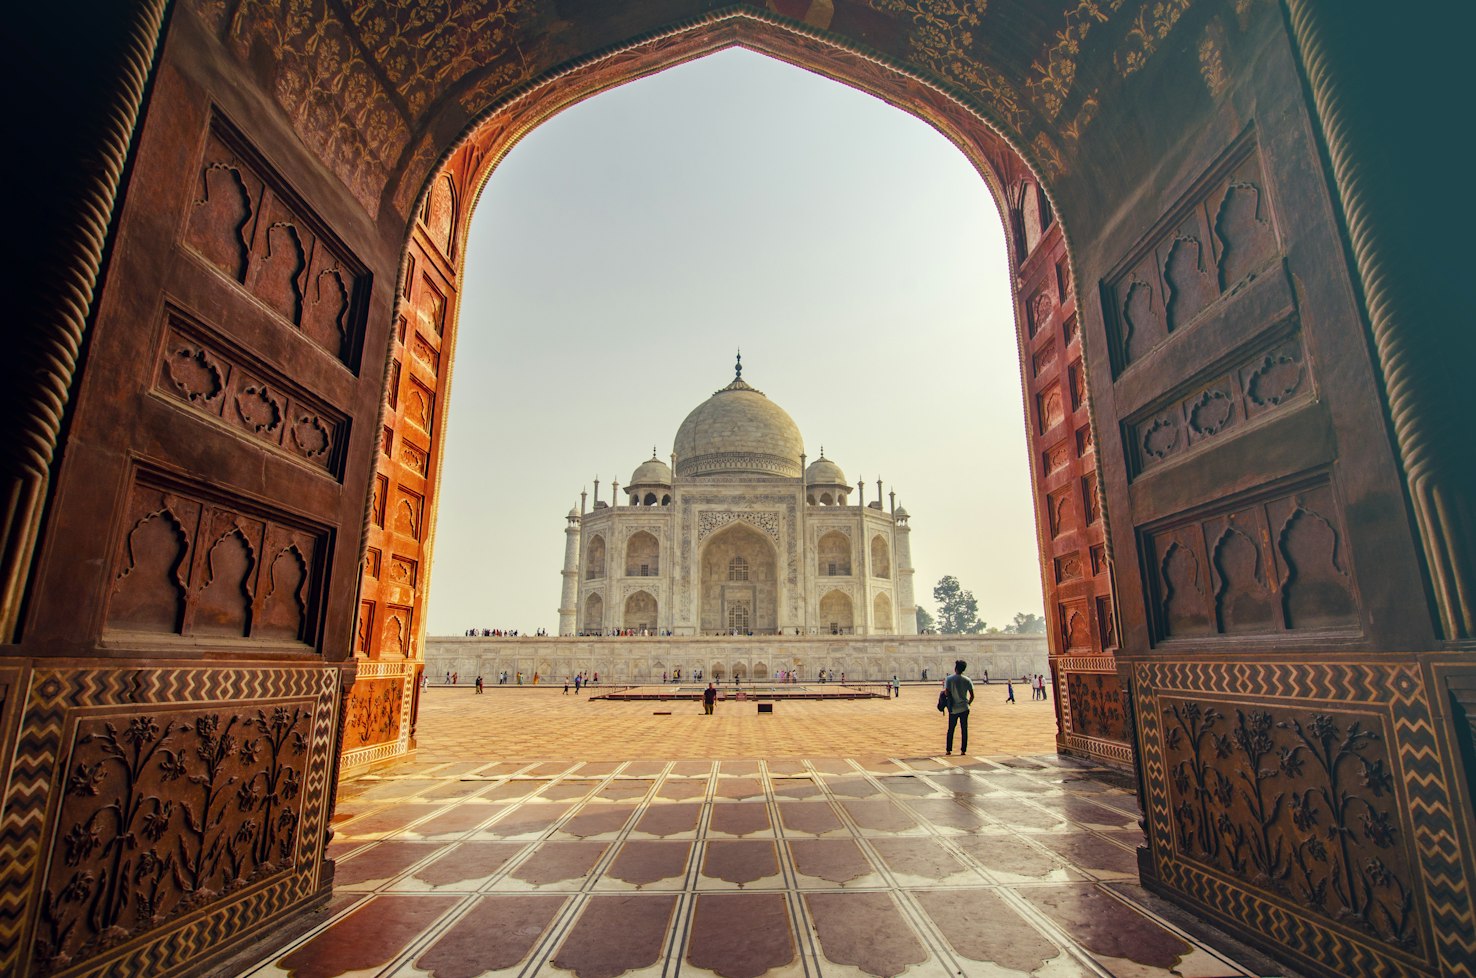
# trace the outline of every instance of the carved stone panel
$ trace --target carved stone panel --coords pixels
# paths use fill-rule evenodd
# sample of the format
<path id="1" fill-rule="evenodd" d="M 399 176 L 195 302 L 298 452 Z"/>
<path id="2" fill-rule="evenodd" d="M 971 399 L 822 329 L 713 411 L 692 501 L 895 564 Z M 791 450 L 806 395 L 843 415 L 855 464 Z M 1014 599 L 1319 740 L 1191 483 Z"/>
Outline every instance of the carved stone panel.
<path id="1" fill-rule="evenodd" d="M 150 477 L 142 477 L 130 493 L 128 514 L 114 565 L 113 586 L 108 600 L 107 629 L 120 633 L 174 634 L 225 639 L 267 639 L 314 645 L 317 641 L 322 569 L 326 551 L 326 532 L 300 527 L 242 504 L 202 499 Z"/>
<path id="2" fill-rule="evenodd" d="M 1243 633 L 1273 633 L 1302 630 L 1349 630 L 1358 628 L 1358 607 L 1344 545 L 1341 516 L 1330 486 L 1323 481 L 1248 504 L 1228 504 L 1217 511 L 1149 534 L 1147 538 L 1156 566 L 1154 622 L 1157 639 Z"/>
<path id="3" fill-rule="evenodd" d="M 213 267 L 251 292 L 267 307 L 325 351 L 352 368 L 357 365 L 363 325 L 367 272 L 329 233 L 325 224 L 291 193 L 239 134 L 222 120 L 215 119 L 200 164 L 196 191 L 183 241 Z"/>
<path id="4" fill-rule="evenodd" d="M 1451 758 L 1443 756 L 1430 693 L 1418 664 L 1379 662 L 1248 662 L 1230 670 L 1217 663 L 1141 662 L 1132 667 L 1143 762 L 1152 875 L 1208 910 L 1251 932 L 1274 935 L 1285 953 L 1318 962 L 1360 962 L 1358 972 L 1407 976 L 1457 973 L 1454 962 L 1469 962 L 1476 942 L 1468 929 L 1441 926 L 1433 933 L 1429 923 L 1466 912 L 1471 890 L 1461 866 L 1456 820 L 1464 817 L 1452 792 Z"/>
<path id="5" fill-rule="evenodd" d="M 1159 464 L 1289 405 L 1311 399 L 1314 390 L 1305 362 L 1300 333 L 1275 339 L 1249 356 L 1242 356 L 1235 367 L 1199 377 L 1177 392 L 1136 413 L 1126 428 L 1130 470 L 1136 475 L 1150 470 Z"/>
<path id="6" fill-rule="evenodd" d="M 1072 732 L 1081 736 L 1122 742 L 1128 740 L 1122 686 L 1116 673 L 1094 672 L 1071 672 L 1066 675 L 1065 693 L 1069 703 Z"/>
<path id="7" fill-rule="evenodd" d="M 86 963 L 98 974 L 150 974 L 182 948 L 198 948 L 272 919 L 315 890 L 323 866 L 338 673 L 322 668 L 129 668 L 125 669 L 40 670 L 30 677 L 15 769 L 32 773 L 8 784 L 0 827 L 0 891 L 23 902 L 12 914 L 0 915 L 0 971 L 20 974 L 18 922 L 32 923 L 29 975 L 45 975 Z"/>
<path id="8" fill-rule="evenodd" d="M 345 417 L 215 332 L 173 310 L 169 310 L 155 387 L 191 409 L 253 437 L 292 458 L 303 461 L 338 478 L 343 474 Z"/>
<path id="9" fill-rule="evenodd" d="M 1175 332 L 1189 327 L 1220 296 L 1238 289 L 1281 252 L 1271 215 L 1271 205 L 1256 145 L 1246 140 L 1129 253 L 1103 286 L 1115 372 L 1121 372 Z"/>

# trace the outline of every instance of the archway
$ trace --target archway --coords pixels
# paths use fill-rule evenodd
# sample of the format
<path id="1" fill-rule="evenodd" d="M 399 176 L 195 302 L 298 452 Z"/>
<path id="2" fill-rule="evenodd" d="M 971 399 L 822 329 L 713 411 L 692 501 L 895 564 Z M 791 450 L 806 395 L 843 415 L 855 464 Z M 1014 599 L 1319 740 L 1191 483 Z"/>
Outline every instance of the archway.
<path id="1" fill-rule="evenodd" d="M 655 633 L 657 618 L 657 601 L 648 591 L 640 590 L 629 595 L 625 603 L 622 627 L 642 634 Z"/>
<path id="2" fill-rule="evenodd" d="M 892 606 L 892 599 L 890 594 L 883 592 L 876 595 L 873 602 L 873 633 L 882 634 L 891 633 L 894 629 Z"/>
<path id="3" fill-rule="evenodd" d="M 1268 718 L 1268 736 L 1286 737 L 1312 713 L 1341 729 L 1378 719 L 1367 768 L 1391 773 L 1398 839 L 1440 840 L 1376 866 L 1408 894 L 1464 885 L 1470 825 L 1456 720 L 1469 669 L 1471 517 L 1455 403 L 1440 388 L 1454 358 L 1406 322 L 1423 322 L 1370 212 L 1336 60 L 1327 59 L 1328 14 L 1301 0 L 1276 5 L 1122 4 L 1062 20 L 1005 0 L 971 12 L 839 1 L 794 7 L 810 30 L 749 10 L 676 4 L 565 20 L 536 4 L 527 23 L 448 31 L 449 55 L 406 26 L 409 47 L 430 59 L 390 71 L 399 43 L 373 44 L 339 4 L 288 23 L 266 4 L 130 4 L 118 55 L 77 74 L 97 84 L 100 156 L 79 155 L 93 183 L 55 194 L 80 216 L 39 232 L 37 290 L 53 308 L 18 335 L 20 491 L 7 522 L 5 619 L 16 686 L 47 676 L 5 706 L 16 753 L 45 773 L 7 792 L 6 816 L 32 834 L 9 870 L 27 915 L 0 968 L 30 959 L 44 895 L 54 928 L 94 954 L 149 955 L 188 923 L 160 906 L 132 940 L 109 951 L 108 928 L 62 905 L 44 872 L 66 830 L 42 789 L 71 768 L 52 747 L 56 716 L 138 715 L 141 702 L 173 716 L 250 700 L 223 724 L 306 704 L 303 826 L 327 825 L 336 748 L 361 765 L 409 751 L 449 346 L 454 340 L 459 227 L 474 200 L 477 175 L 540 118 L 599 89 L 736 42 L 785 57 L 909 108 L 950 134 L 978 164 L 1010 218 L 1049 624 L 1061 680 L 1061 747 L 1100 759 L 1129 757 L 1128 737 L 1142 743 L 1147 882 L 1204 905 L 1250 935 L 1284 934 L 1287 953 L 1328 971 L 1357 954 L 1383 969 L 1438 974 L 1472 958 L 1470 915 L 1415 898 L 1414 936 L 1349 929 L 1346 913 L 1273 894 L 1220 855 L 1178 846 L 1171 814 L 1188 802 L 1170 774 L 1202 740 L 1169 735 L 1175 720 L 1213 700 L 1218 712 Z M 291 865 L 263 856 L 245 872 L 282 873 L 285 906 L 300 907 L 331 878 L 311 841 Z M 205 657 L 194 640 L 199 609 L 229 592 L 243 629 L 210 640 L 250 655 Z M 302 600 L 267 605 L 256 577 L 292 546 L 304 558 Z M 251 939 L 257 892 L 195 887 L 184 906 L 239 914 L 236 939 Z M 1298 601 L 1269 632 L 1255 595 L 1271 581 L 1300 581 Z M 200 569 L 229 526 L 250 540 L 216 585 Z M 427 187 L 401 284 L 393 291 L 395 239 Z M 342 716 L 389 703 L 352 741 L 336 739 Z M 1224 807 L 1227 831 L 1289 831 Z M 496 124 L 456 148 L 452 136 L 491 106 Z M 1317 771 L 1277 771 L 1278 790 L 1311 791 Z M 453 47 L 466 34 L 507 46 L 480 58 Z M 1053 209 L 1073 225 L 1074 279 Z M 1257 763 L 1234 753 L 1222 761 L 1255 778 Z M 1232 685 L 1204 657 L 1237 663 Z M 147 523 L 147 554 L 123 543 Z M 233 812 L 222 831 L 258 822 Z M 114 603 L 120 579 L 138 604 Z M 392 606 L 405 630 L 383 634 Z M 1099 426 L 1087 415 L 1087 374 Z"/>
<path id="4" fill-rule="evenodd" d="M 851 634 L 854 630 L 854 618 L 853 603 L 849 595 L 839 590 L 832 590 L 822 596 L 819 606 L 819 617 L 821 630 L 832 634 Z"/>
<path id="5" fill-rule="evenodd" d="M 599 635 L 603 633 L 604 627 L 604 600 L 600 594 L 594 593 L 586 596 L 584 603 L 583 629 L 586 635 Z"/>
<path id="6" fill-rule="evenodd" d="M 850 537 L 839 531 L 830 531 L 821 536 L 817 543 L 817 573 L 823 577 L 850 576 L 852 565 L 852 549 Z"/>
<path id="7" fill-rule="evenodd" d="M 777 556 L 773 543 L 760 532 L 743 521 L 736 521 L 708 537 L 700 552 L 700 627 L 703 634 L 769 634 L 777 629 L 778 599 Z"/>
<path id="8" fill-rule="evenodd" d="M 640 531 L 630 536 L 626 542 L 625 573 L 627 577 L 637 577 L 656 576 L 660 574 L 660 546 L 655 536 L 646 531 Z"/>

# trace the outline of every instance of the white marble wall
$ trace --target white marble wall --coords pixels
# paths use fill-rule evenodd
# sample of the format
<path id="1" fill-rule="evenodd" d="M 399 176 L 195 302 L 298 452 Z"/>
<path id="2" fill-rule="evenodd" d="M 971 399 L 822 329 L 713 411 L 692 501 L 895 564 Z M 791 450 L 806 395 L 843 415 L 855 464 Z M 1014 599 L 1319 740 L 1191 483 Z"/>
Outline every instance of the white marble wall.
<path id="1" fill-rule="evenodd" d="M 542 682 L 558 681 L 577 672 L 598 673 L 604 683 L 661 681 L 662 674 L 680 668 L 685 679 L 702 668 L 710 678 L 730 679 L 740 666 L 745 680 L 768 679 L 776 669 L 798 668 L 802 680 L 813 681 L 819 668 L 846 675 L 848 680 L 918 679 L 925 667 L 930 679 L 940 679 L 951 672 L 955 658 L 969 662 L 968 675 L 982 680 L 986 669 L 993 680 L 1047 672 L 1047 642 L 1044 636 L 971 636 L 919 635 L 863 637 L 833 636 L 797 637 L 531 638 L 429 637 L 426 649 L 426 669 L 432 683 L 443 683 L 446 672 L 457 673 L 461 683 L 473 682 L 479 673 L 491 684 L 500 671 L 523 672 L 525 684 L 538 672 Z"/>

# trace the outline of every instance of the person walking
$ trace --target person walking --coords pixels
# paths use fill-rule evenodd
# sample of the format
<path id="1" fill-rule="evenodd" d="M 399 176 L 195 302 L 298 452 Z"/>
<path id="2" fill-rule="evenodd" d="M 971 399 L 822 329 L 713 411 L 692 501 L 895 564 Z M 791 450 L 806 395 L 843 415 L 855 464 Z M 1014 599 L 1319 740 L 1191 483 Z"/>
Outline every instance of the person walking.
<path id="1" fill-rule="evenodd" d="M 482 694 L 484 690 L 484 681 L 482 675 L 479 674 L 476 678 L 475 685 L 476 694 Z"/>
<path id="2" fill-rule="evenodd" d="M 563 695 L 568 695 L 569 691 L 569 677 L 566 676 L 563 687 Z"/>
<path id="3" fill-rule="evenodd" d="M 703 700 L 705 715 L 713 715 L 714 709 L 717 693 L 714 683 L 709 682 L 703 693 Z"/>
<path id="4" fill-rule="evenodd" d="M 892 684 L 893 698 L 899 698 L 900 694 L 900 683 L 897 675 L 892 676 Z"/>
<path id="5" fill-rule="evenodd" d="M 1006 703 L 1011 704 L 1015 703 L 1015 698 L 1012 681 L 1007 678 L 1007 694 Z"/>
<path id="6" fill-rule="evenodd" d="M 972 683 L 964 674 L 968 664 L 963 660 L 957 660 L 954 665 L 954 673 L 945 682 L 945 689 L 948 695 L 948 725 L 945 746 L 945 756 L 952 754 L 955 730 L 960 730 L 960 755 L 967 755 L 968 739 L 968 716 L 971 704 L 974 698 L 974 691 Z"/>

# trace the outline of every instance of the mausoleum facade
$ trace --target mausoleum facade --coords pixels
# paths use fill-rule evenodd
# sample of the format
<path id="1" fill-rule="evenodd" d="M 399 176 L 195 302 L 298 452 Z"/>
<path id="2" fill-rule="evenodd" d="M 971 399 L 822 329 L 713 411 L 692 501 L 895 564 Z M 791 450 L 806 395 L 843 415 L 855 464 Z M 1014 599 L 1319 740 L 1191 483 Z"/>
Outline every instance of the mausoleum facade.
<path id="1" fill-rule="evenodd" d="M 840 465 L 824 456 L 808 464 L 798 426 L 783 409 L 741 378 L 741 357 L 732 381 L 694 409 L 678 428 L 669 465 L 655 455 L 638 466 L 624 489 L 614 482 L 609 502 L 601 500 L 597 481 L 592 508 L 586 494 L 568 516 L 559 632 L 563 636 L 629 633 L 655 635 L 897 635 L 917 632 L 908 515 L 879 479 L 869 502 L 865 483 L 849 484 Z"/>

